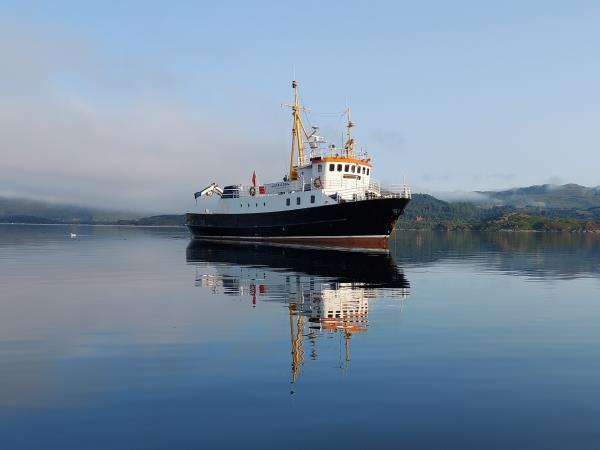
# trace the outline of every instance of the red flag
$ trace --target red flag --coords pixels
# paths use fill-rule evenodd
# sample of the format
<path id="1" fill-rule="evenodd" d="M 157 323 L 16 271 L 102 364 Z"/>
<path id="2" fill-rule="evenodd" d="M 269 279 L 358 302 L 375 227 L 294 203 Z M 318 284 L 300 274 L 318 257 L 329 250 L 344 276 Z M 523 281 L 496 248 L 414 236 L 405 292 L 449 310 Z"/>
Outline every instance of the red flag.
<path id="1" fill-rule="evenodd" d="M 255 188 L 256 184 L 256 176 L 255 171 L 253 171 L 252 182 L 252 183 Z"/>

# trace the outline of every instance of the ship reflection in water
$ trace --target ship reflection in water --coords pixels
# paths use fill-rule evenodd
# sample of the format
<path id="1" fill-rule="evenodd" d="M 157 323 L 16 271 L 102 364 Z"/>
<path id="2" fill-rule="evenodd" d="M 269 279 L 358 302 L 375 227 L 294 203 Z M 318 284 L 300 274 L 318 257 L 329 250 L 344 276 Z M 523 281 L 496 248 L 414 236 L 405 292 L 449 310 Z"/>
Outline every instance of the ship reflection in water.
<path id="1" fill-rule="evenodd" d="M 196 266 L 196 285 L 213 292 L 239 297 L 247 297 L 254 308 L 260 301 L 278 301 L 288 305 L 291 353 L 291 382 L 297 383 L 306 355 L 305 343 L 309 345 L 309 359 L 316 360 L 318 355 L 317 344 L 319 334 L 338 334 L 340 341 L 340 368 L 348 369 L 350 361 L 350 342 L 354 334 L 367 332 L 369 324 L 369 303 L 374 299 L 382 296 L 381 290 L 385 288 L 385 297 L 396 299 L 401 303 L 409 296 L 409 282 L 387 252 L 350 251 L 314 248 L 221 243 L 205 241 L 191 241 L 187 248 L 187 262 Z M 213 273 L 207 274 L 206 265 L 213 266 Z"/>

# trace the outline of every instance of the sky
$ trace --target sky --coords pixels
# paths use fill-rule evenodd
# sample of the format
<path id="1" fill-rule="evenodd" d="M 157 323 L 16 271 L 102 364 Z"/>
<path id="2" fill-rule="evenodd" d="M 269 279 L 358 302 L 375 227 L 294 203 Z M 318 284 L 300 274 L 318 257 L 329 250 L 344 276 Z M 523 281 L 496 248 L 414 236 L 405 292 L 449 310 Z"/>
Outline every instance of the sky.
<path id="1" fill-rule="evenodd" d="M 344 121 L 338 114 L 349 104 L 352 108 L 355 138 L 373 156 L 374 178 L 386 183 L 408 182 L 416 192 L 458 195 L 475 190 L 493 190 L 544 183 L 600 186 L 600 1 L 532 1 L 312 2 L 72 1 L 33 2 L 4 0 L 0 6 L 0 195 L 34 198 L 108 208 L 158 212 L 181 212 L 195 207 L 193 193 L 214 181 L 222 185 L 250 181 L 253 170 L 261 183 L 282 179 L 289 160 L 291 113 L 280 105 L 292 99 L 291 79 L 299 80 L 302 102 L 312 110 L 307 119 L 331 142 L 340 142 Z"/>

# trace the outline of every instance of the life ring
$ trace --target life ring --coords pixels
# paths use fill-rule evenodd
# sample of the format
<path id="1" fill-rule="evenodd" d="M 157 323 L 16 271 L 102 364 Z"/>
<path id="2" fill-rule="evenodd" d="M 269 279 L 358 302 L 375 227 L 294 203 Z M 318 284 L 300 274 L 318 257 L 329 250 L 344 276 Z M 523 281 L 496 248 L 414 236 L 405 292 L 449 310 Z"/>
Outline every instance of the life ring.
<path id="1" fill-rule="evenodd" d="M 253 186 L 249 188 L 249 193 L 251 196 L 255 196 L 256 192 L 256 188 Z"/>
<path id="2" fill-rule="evenodd" d="M 322 184 L 320 177 L 317 177 L 313 182 L 314 187 L 318 189 L 321 188 Z"/>

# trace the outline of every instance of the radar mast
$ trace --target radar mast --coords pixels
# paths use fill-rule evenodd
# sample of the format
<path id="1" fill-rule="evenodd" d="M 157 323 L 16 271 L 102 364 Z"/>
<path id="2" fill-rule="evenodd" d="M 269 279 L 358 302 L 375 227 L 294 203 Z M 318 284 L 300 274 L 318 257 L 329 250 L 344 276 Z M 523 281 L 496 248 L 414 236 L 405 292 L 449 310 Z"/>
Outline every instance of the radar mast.
<path id="1" fill-rule="evenodd" d="M 351 120 L 351 110 L 349 106 L 346 110 L 347 118 L 347 140 L 344 146 L 346 153 L 346 157 L 351 158 L 355 158 L 355 152 L 354 150 L 355 146 L 355 142 L 353 138 L 352 139 L 351 128 L 355 126 Z"/>

